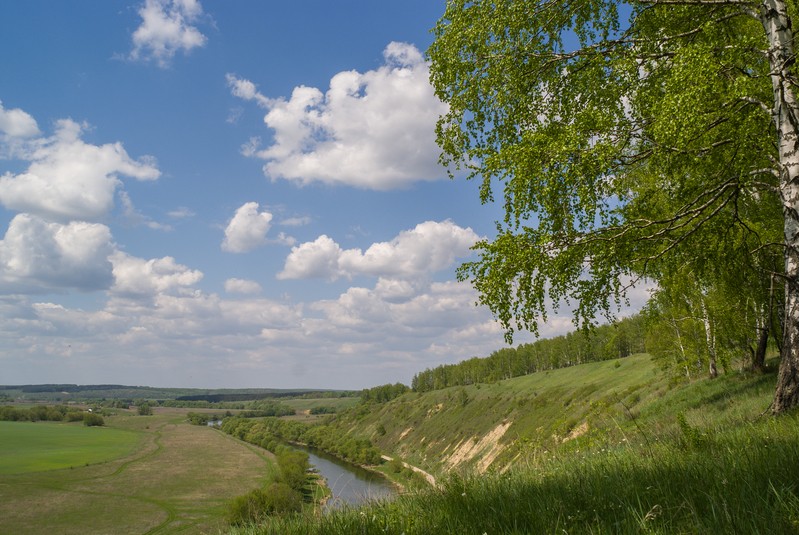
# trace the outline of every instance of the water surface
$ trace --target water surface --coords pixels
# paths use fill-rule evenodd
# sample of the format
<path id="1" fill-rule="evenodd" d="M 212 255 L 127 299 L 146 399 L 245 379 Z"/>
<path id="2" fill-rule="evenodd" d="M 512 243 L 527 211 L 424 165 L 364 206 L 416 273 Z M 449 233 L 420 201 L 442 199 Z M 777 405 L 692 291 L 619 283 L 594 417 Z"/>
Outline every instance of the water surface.
<path id="1" fill-rule="evenodd" d="M 332 496 L 328 501 L 325 507 L 330 510 L 347 505 L 357 506 L 371 500 L 392 497 L 396 495 L 396 488 L 384 477 L 320 451 L 312 448 L 299 447 L 309 455 L 309 461 L 324 478 L 332 492 Z"/>

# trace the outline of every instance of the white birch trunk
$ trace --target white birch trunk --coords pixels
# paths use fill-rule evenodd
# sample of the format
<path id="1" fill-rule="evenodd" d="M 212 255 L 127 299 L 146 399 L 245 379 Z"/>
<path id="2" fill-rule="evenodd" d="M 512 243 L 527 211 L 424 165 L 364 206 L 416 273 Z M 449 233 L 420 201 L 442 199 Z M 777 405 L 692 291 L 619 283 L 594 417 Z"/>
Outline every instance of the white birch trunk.
<path id="1" fill-rule="evenodd" d="M 682 359 L 678 364 L 682 363 L 684 367 L 686 374 L 688 380 L 690 380 L 690 373 L 689 368 L 687 364 L 687 359 L 681 336 L 680 331 L 678 327 L 677 322 L 672 314 L 672 325 L 675 331 L 676 337 L 680 351 Z"/>
<path id="2" fill-rule="evenodd" d="M 709 358 L 708 368 L 709 376 L 715 379 L 718 375 L 716 356 L 715 340 L 713 335 L 712 328 L 704 297 L 700 297 L 702 313 L 702 318 L 704 327 L 706 342 Z"/>
<path id="3" fill-rule="evenodd" d="M 762 0 L 760 17 L 769 42 L 768 56 L 770 62 L 774 101 L 773 115 L 777 131 L 780 169 L 780 192 L 783 205 L 785 250 L 785 285 L 786 289 L 784 338 L 778 379 L 772 409 L 773 413 L 782 413 L 799 404 L 799 116 L 792 72 L 795 60 L 791 22 L 785 0 Z"/>

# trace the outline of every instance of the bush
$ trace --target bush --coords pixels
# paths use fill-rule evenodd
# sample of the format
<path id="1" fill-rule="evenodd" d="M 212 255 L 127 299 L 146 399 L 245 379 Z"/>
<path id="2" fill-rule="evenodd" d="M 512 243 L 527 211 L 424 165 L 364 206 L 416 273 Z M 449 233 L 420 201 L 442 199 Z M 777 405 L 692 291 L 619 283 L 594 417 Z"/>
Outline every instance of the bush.
<path id="1" fill-rule="evenodd" d="M 147 403 L 142 403 L 138 405 L 138 414 L 141 415 L 151 415 L 153 414 L 151 406 Z"/>
<path id="2" fill-rule="evenodd" d="M 298 512 L 302 509 L 303 497 L 299 491 L 295 490 L 283 483 L 271 483 L 266 489 L 267 501 L 271 513 L 278 514 L 284 514 Z"/>
<path id="3" fill-rule="evenodd" d="M 256 489 L 245 495 L 237 497 L 229 503 L 226 516 L 228 523 L 232 525 L 240 525 L 257 522 L 268 513 L 266 493 L 263 489 Z"/>
<path id="4" fill-rule="evenodd" d="M 300 511 L 303 503 L 303 497 L 301 493 L 293 489 L 284 483 L 273 483 L 264 489 L 257 489 L 236 498 L 229 503 L 226 517 L 229 524 L 234 525 L 241 525 L 259 522 L 269 515 L 281 515 Z"/>
<path id="5" fill-rule="evenodd" d="M 98 414 L 90 413 L 84 413 L 83 418 L 83 422 L 85 426 L 104 426 L 104 421 L 103 417 Z"/>
<path id="6" fill-rule="evenodd" d="M 66 420 L 69 422 L 73 422 L 80 421 L 84 419 L 84 413 L 83 413 L 79 411 L 71 411 L 66 414 Z"/>
<path id="7" fill-rule="evenodd" d="M 400 460 L 395 458 L 390 461 L 388 465 L 389 469 L 392 473 L 397 474 L 401 473 L 404 467 L 401 461 Z"/>

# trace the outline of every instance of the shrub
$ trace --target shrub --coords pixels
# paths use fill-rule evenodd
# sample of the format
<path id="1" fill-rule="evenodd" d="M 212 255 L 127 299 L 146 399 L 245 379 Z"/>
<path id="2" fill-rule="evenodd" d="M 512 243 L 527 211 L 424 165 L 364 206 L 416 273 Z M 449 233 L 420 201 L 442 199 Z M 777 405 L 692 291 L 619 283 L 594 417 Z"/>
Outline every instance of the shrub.
<path id="1" fill-rule="evenodd" d="M 263 489 L 256 489 L 245 495 L 234 498 L 228 505 L 226 517 L 229 524 L 234 525 L 240 525 L 257 522 L 268 513 L 266 493 Z"/>
<path id="2" fill-rule="evenodd" d="M 273 483 L 264 489 L 257 489 L 236 498 L 229 503 L 226 517 L 229 524 L 234 525 L 241 525 L 259 522 L 269 515 L 280 515 L 298 512 L 302 509 L 303 497 L 301 493 L 293 489 L 284 483 Z"/>
<path id="3" fill-rule="evenodd" d="M 271 513 L 278 514 L 284 514 L 298 512 L 302 509 L 303 497 L 301 493 L 285 484 L 277 482 L 271 484 L 266 488 L 267 504 Z"/>
<path id="4" fill-rule="evenodd" d="M 83 413 L 79 411 L 71 411 L 66 414 L 66 420 L 69 422 L 74 422 L 83 420 L 85 418 L 84 413 Z"/>
<path id="5" fill-rule="evenodd" d="M 98 414 L 90 413 L 84 413 L 83 418 L 83 422 L 85 426 L 104 426 L 104 421 L 103 417 Z"/>
<path id="6" fill-rule="evenodd" d="M 404 467 L 401 461 L 395 458 L 390 461 L 388 465 L 389 469 L 392 473 L 398 474 L 401 473 Z"/>

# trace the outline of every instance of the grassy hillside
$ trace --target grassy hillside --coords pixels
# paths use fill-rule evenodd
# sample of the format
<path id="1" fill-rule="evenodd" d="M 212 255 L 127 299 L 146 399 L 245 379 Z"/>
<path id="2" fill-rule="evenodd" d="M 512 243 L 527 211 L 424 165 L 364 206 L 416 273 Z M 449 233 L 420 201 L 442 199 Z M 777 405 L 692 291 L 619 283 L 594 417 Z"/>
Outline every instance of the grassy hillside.
<path id="1" fill-rule="evenodd" d="M 491 384 L 405 395 L 382 405 L 361 406 L 337 417 L 341 431 L 371 437 L 383 450 L 439 475 L 439 487 L 405 494 L 392 501 L 322 516 L 274 518 L 265 525 L 239 529 L 233 534 L 317 534 L 582 533 L 799 533 L 799 413 L 776 418 L 764 414 L 772 396 L 775 374 L 755 375 L 733 371 L 715 380 L 677 381 L 667 376 L 644 354 L 625 359 L 577 366 Z"/>
<path id="2" fill-rule="evenodd" d="M 533 374 L 500 382 L 448 388 L 422 394 L 410 393 L 382 405 L 361 406 L 338 417 L 342 431 L 368 437 L 384 451 L 438 475 L 456 471 L 461 472 L 501 470 L 517 462 L 524 462 L 556 450 L 585 448 L 587 444 L 613 444 L 626 440 L 645 441 L 648 435 L 658 436 L 678 428 L 677 414 L 683 414 L 689 423 L 699 425 L 726 419 L 754 418 L 768 406 L 775 378 L 770 375 L 753 377 L 733 371 L 715 381 L 679 382 L 667 376 L 648 355 L 640 354 L 623 359 L 593 363 Z"/>

